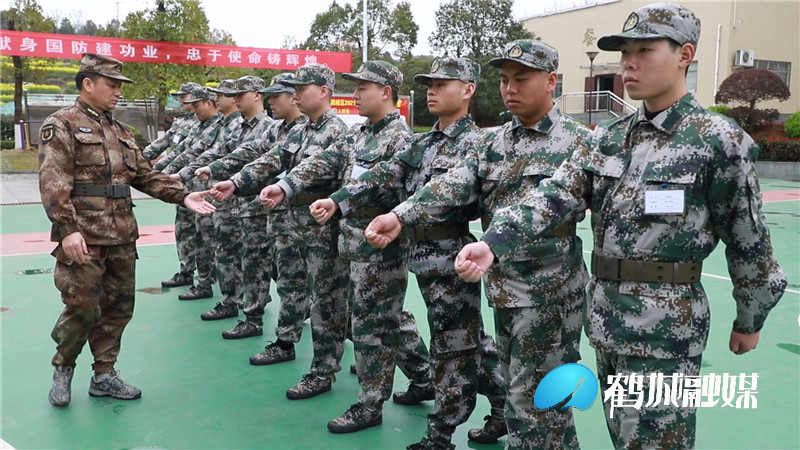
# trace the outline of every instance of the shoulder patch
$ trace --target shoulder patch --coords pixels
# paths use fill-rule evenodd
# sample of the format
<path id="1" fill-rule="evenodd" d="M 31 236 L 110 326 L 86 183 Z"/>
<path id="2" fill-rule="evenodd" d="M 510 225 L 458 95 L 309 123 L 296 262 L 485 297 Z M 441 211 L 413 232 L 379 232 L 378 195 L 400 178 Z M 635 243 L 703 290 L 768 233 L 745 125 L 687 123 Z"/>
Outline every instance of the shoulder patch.
<path id="1" fill-rule="evenodd" d="M 92 129 L 87 127 L 79 127 L 79 131 L 86 133 L 91 133 L 92 131 Z"/>
<path id="2" fill-rule="evenodd" d="M 55 136 L 55 126 L 52 124 L 43 125 L 40 131 L 41 133 L 41 140 L 40 138 L 41 143 L 47 143 L 51 141 Z"/>

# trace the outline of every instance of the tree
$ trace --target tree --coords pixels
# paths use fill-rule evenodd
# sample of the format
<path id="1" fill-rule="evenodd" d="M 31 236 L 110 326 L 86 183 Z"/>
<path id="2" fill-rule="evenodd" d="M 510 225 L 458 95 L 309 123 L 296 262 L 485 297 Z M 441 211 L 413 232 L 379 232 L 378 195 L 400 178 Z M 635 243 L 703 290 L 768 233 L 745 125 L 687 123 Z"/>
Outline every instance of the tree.
<path id="1" fill-rule="evenodd" d="M 62 18 L 59 26 L 56 31 L 59 34 L 63 34 L 72 35 L 76 34 L 76 31 L 69 19 L 65 18 Z"/>
<path id="2" fill-rule="evenodd" d="M 777 74 L 765 69 L 745 69 L 732 74 L 723 81 L 720 86 L 715 98 L 715 103 L 728 104 L 734 102 L 746 103 L 750 109 L 755 109 L 755 104 L 760 101 L 774 99 L 781 101 L 787 100 L 790 96 L 789 88 Z"/>
<path id="3" fill-rule="evenodd" d="M 56 28 L 55 23 L 52 19 L 45 17 L 39 4 L 34 0 L 16 0 L 12 7 L 0 14 L 2 18 L 2 22 L 0 26 L 4 29 L 11 31 L 46 32 L 53 32 Z M 15 113 L 14 120 L 16 124 L 23 119 L 22 114 L 22 86 L 24 74 L 32 60 L 38 60 L 41 58 L 28 58 L 17 56 L 11 56 L 14 69 L 14 101 Z"/>
<path id="4" fill-rule="evenodd" d="M 453 0 L 442 5 L 436 13 L 436 31 L 430 36 L 429 41 L 432 48 L 438 49 L 440 54 L 445 56 L 466 57 L 476 59 L 480 59 L 486 56 L 495 56 L 501 53 L 506 42 L 518 39 L 534 39 L 534 34 L 524 29 L 520 22 L 513 19 L 512 12 L 513 0 Z"/>
<path id="5" fill-rule="evenodd" d="M 370 0 L 368 6 L 367 49 L 370 58 L 385 58 L 392 56 L 402 59 L 410 55 L 417 42 L 418 27 L 413 18 L 409 3 L 404 1 L 392 6 L 391 0 Z M 308 39 L 300 47 L 307 50 L 330 51 L 342 51 L 355 53 L 354 63 L 359 63 L 362 51 L 362 26 L 363 18 L 359 0 L 355 6 L 348 4 L 341 5 L 334 0 L 325 12 L 317 14 L 311 26 Z"/>
<path id="6" fill-rule="evenodd" d="M 414 122 L 419 125 L 432 126 L 438 118 L 430 114 L 427 107 L 427 89 L 425 85 L 417 83 L 413 79 L 416 74 L 429 73 L 433 59 L 431 56 L 413 56 L 402 61 L 396 66 L 403 73 L 404 81 L 399 92 L 410 95 L 411 90 L 414 90 L 413 101 Z"/>
<path id="7" fill-rule="evenodd" d="M 198 0 L 156 0 L 156 7 L 130 13 L 121 25 L 119 37 L 131 39 L 141 39 L 157 41 L 207 43 L 212 37 L 207 18 Z M 164 108 L 168 95 L 184 82 L 191 81 L 204 85 L 206 81 L 206 71 L 204 66 L 156 63 L 126 63 L 124 71 L 125 75 L 134 80 L 134 84 L 123 85 L 123 94 L 129 98 L 147 98 L 154 95 L 158 103 L 158 115 L 159 123 L 163 123 L 165 114 Z"/>
<path id="8" fill-rule="evenodd" d="M 83 25 L 77 27 L 76 34 L 80 35 L 91 36 L 95 36 L 98 30 L 98 26 L 91 20 L 87 20 Z"/>

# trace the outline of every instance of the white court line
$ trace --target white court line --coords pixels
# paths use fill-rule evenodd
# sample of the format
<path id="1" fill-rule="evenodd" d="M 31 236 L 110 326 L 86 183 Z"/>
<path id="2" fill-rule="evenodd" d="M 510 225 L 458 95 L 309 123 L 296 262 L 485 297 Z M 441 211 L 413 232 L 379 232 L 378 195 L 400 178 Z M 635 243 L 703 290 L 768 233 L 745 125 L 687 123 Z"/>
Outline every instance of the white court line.
<path id="1" fill-rule="evenodd" d="M 1 438 L 0 439 L 0 449 L 5 450 L 15 450 L 15 447 L 12 446 Z"/>
<path id="2" fill-rule="evenodd" d="M 709 277 L 724 280 L 731 281 L 731 278 L 702 272 L 701 275 Z M 785 289 L 785 292 L 797 294 L 800 294 L 800 291 L 791 289 Z M 483 234 L 483 232 L 479 230 L 471 230 L 472 233 Z M 593 251 L 583 250 L 583 253 L 587 254 L 591 254 Z"/>

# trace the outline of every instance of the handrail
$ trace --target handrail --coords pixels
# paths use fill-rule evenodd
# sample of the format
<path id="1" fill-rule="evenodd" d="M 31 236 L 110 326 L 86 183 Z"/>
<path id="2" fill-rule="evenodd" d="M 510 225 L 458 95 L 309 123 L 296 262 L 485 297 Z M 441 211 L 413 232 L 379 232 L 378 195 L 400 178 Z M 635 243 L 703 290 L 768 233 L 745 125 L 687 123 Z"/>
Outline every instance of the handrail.
<path id="1" fill-rule="evenodd" d="M 554 101 L 562 113 L 570 115 L 588 115 L 590 111 L 593 115 L 597 113 L 604 114 L 609 114 L 615 117 L 618 117 L 631 114 L 636 111 L 636 107 L 626 102 L 626 101 L 610 91 L 595 91 L 591 92 L 581 92 L 565 93 Z"/>

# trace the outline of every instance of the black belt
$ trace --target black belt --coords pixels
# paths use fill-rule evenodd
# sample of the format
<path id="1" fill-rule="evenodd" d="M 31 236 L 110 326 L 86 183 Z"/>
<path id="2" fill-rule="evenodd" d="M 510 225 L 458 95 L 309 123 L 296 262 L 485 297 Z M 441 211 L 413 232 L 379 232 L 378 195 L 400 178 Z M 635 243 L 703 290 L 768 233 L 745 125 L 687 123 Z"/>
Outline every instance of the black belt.
<path id="1" fill-rule="evenodd" d="M 576 235 L 576 222 L 568 222 L 559 226 L 551 231 L 546 237 L 567 237 Z"/>
<path id="2" fill-rule="evenodd" d="M 302 192 L 295 195 L 288 200 L 288 204 L 291 206 L 298 206 L 309 205 L 315 201 L 321 199 L 327 198 L 332 192 Z"/>
<path id="3" fill-rule="evenodd" d="M 362 207 L 364 208 L 359 208 L 348 215 L 348 217 L 359 219 L 372 219 L 380 215 L 390 212 L 390 209 L 386 208 L 378 207 Z"/>
<path id="4" fill-rule="evenodd" d="M 671 262 L 637 261 L 606 257 L 593 252 L 592 257 L 592 274 L 599 279 L 618 281 L 650 282 L 661 283 L 688 283 L 699 282 L 702 269 L 702 262 Z"/>
<path id="5" fill-rule="evenodd" d="M 100 185 L 90 184 L 74 184 L 72 191 L 72 196 L 95 196 L 113 198 L 125 198 L 131 196 L 130 186 L 125 184 Z"/>
<path id="6" fill-rule="evenodd" d="M 412 237 L 418 241 L 431 241 L 457 238 L 469 235 L 469 224 L 465 221 L 464 223 L 450 224 L 442 224 L 430 226 L 421 226 L 413 227 L 410 231 Z"/>

